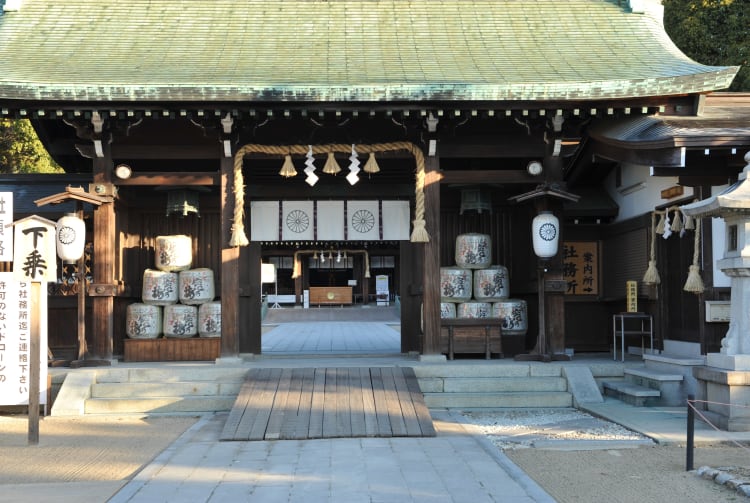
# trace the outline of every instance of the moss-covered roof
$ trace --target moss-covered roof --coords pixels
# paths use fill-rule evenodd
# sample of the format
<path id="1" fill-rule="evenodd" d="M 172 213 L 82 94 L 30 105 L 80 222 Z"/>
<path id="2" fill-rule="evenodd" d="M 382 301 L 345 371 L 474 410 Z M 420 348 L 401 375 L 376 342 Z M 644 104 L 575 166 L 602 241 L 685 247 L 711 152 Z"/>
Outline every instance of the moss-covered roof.
<path id="1" fill-rule="evenodd" d="M 709 67 L 690 60 L 675 47 L 663 29 L 659 0 L 639 0 L 646 10 L 635 13 L 621 1 L 595 0 L 45 0 L 22 0 L 20 9 L 0 15 L 0 100 L 163 102 L 237 102 L 450 101 L 597 100 L 694 93 L 726 88 L 736 73 L 737 67 Z"/>

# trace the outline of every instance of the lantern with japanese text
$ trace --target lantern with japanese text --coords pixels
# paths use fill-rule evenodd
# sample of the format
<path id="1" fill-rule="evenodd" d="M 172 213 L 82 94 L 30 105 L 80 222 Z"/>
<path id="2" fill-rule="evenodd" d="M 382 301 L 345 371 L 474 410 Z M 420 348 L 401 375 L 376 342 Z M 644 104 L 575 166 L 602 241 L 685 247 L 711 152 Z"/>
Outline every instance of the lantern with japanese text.
<path id="1" fill-rule="evenodd" d="M 557 217 L 549 211 L 542 211 L 532 220 L 532 230 L 533 248 L 536 255 L 540 258 L 547 259 L 556 255 L 558 250 L 558 245 L 560 233 L 559 230 L 559 221 Z"/>
<path id="2" fill-rule="evenodd" d="M 56 230 L 55 235 L 57 255 L 66 263 L 76 263 L 84 254 L 86 231 L 84 221 L 74 213 L 67 213 L 56 222 Z"/>

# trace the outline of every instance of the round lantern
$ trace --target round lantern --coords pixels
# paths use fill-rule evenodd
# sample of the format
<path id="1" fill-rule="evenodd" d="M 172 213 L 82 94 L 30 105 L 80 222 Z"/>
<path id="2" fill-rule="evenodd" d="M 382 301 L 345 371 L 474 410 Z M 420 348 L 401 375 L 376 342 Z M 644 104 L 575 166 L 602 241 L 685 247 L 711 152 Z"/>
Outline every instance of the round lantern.
<path id="1" fill-rule="evenodd" d="M 532 220 L 532 230 L 533 248 L 536 255 L 541 258 L 551 258 L 557 254 L 560 231 L 558 218 L 549 211 L 542 211 Z"/>
<path id="2" fill-rule="evenodd" d="M 55 234 L 57 255 L 66 263 L 76 263 L 84 254 L 86 231 L 84 221 L 74 213 L 67 213 L 56 222 L 56 230 Z"/>

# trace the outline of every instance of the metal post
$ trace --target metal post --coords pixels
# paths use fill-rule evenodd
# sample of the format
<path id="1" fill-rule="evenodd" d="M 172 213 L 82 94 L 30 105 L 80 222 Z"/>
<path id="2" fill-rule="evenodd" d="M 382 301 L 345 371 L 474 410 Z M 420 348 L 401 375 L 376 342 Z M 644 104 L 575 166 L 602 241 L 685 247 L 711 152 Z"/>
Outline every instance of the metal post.
<path id="1" fill-rule="evenodd" d="M 694 395 L 688 395 L 687 402 L 687 438 L 686 461 L 686 471 L 690 471 L 693 470 L 694 456 L 694 426 L 695 416 L 693 407 Z"/>

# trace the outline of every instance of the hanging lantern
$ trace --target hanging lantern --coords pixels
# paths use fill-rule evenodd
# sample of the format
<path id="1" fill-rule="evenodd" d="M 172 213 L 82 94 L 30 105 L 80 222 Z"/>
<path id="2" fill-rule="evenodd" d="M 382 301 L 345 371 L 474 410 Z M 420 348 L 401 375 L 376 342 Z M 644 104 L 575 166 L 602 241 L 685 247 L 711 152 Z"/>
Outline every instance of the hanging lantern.
<path id="1" fill-rule="evenodd" d="M 559 219 L 549 211 L 542 211 L 532 220 L 532 234 L 534 253 L 541 258 L 550 258 L 556 255 L 558 250 L 559 234 Z"/>
<path id="2" fill-rule="evenodd" d="M 86 231 L 84 221 L 74 213 L 67 213 L 56 222 L 56 247 L 58 256 L 66 263 L 75 263 L 82 257 L 84 252 Z"/>
<path id="3" fill-rule="evenodd" d="M 176 189 L 167 191 L 167 198 L 166 217 L 173 213 L 177 213 L 181 216 L 186 216 L 190 213 L 194 213 L 199 217 L 199 193 L 196 191 L 188 189 Z"/>

